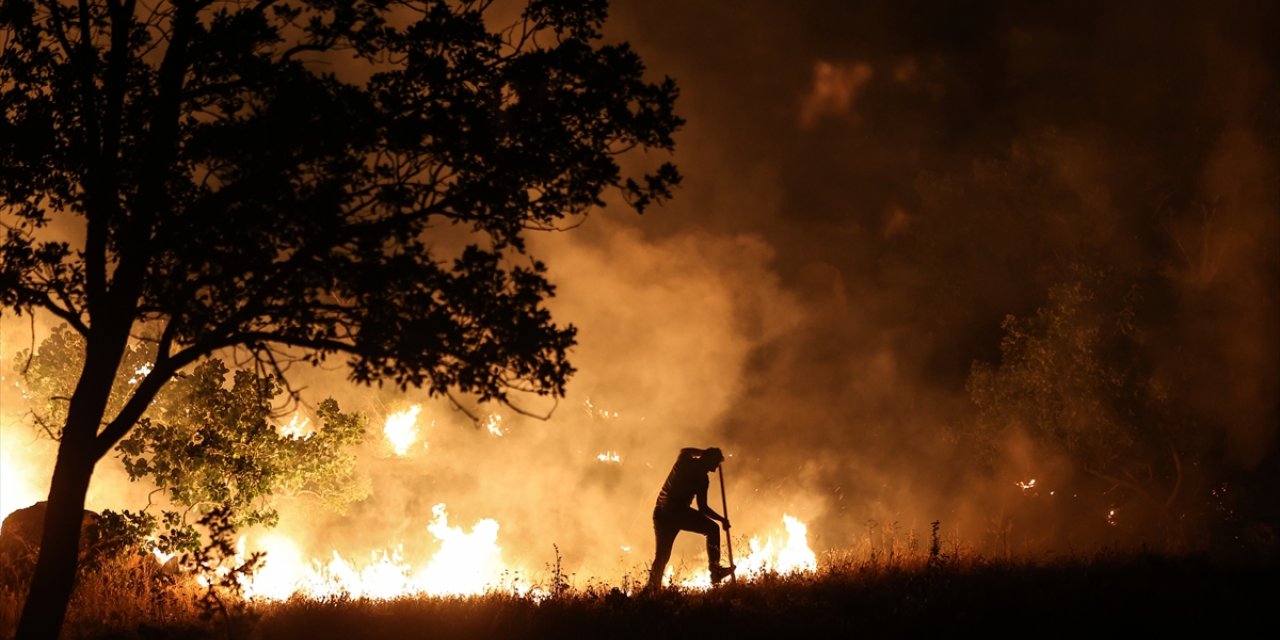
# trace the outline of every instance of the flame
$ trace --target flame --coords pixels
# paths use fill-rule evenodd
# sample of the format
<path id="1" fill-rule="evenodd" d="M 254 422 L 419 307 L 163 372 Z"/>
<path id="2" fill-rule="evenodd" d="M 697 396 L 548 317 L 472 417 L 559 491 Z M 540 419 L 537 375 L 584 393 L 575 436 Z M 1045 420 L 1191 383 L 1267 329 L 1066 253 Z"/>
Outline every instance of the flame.
<path id="1" fill-rule="evenodd" d="M 794 517 L 784 513 L 782 519 L 786 535 L 777 539 L 768 536 L 763 542 L 757 537 L 751 538 L 748 544 L 750 551 L 748 557 L 737 563 L 739 575 L 774 573 L 785 575 L 790 574 L 816 571 L 817 567 L 816 555 L 810 548 L 807 541 L 807 524 Z"/>
<path id="2" fill-rule="evenodd" d="M 152 547 L 151 551 L 152 555 L 161 566 L 165 565 L 178 555 L 175 553 L 166 553 L 157 548 Z M 154 537 L 149 539 L 149 542 L 153 544 L 157 541 Z"/>
<path id="3" fill-rule="evenodd" d="M 416 424 L 417 417 L 421 410 L 421 406 L 415 404 L 401 411 L 391 414 L 387 419 L 384 426 L 384 434 L 387 440 L 391 445 L 396 455 L 404 457 L 417 439 L 418 431 Z"/>
<path id="4" fill-rule="evenodd" d="M 153 369 L 153 365 L 149 363 L 145 363 L 137 368 L 132 375 L 127 381 L 127 385 L 136 385 L 148 376 Z"/>
<path id="5" fill-rule="evenodd" d="M 445 504 L 441 503 L 433 507 L 433 521 L 427 528 L 442 544 L 442 548 L 432 559 L 426 568 L 416 579 L 425 592 L 434 595 L 480 595 L 490 583 L 500 577 L 504 568 L 501 562 L 501 551 L 496 543 L 499 526 L 495 520 L 489 519 L 480 520 L 469 535 L 459 528 L 448 526 Z"/>
<path id="6" fill-rule="evenodd" d="M 1033 478 L 1025 482 L 1020 481 L 1015 483 L 1024 493 L 1035 488 L 1037 484 L 1037 480 Z"/>
<path id="7" fill-rule="evenodd" d="M 462 527 L 449 526 L 446 505 L 442 503 L 433 506 L 433 520 L 426 528 L 440 544 L 440 548 L 423 567 L 417 568 L 403 557 L 403 545 L 372 551 L 369 563 L 358 566 L 334 549 L 328 562 L 305 561 L 302 552 L 292 540 L 280 534 L 268 534 L 255 545 L 267 554 L 264 565 L 245 586 L 246 597 L 267 600 L 286 600 L 296 595 L 312 599 L 357 598 L 384 600 L 410 595 L 448 596 L 453 595 L 478 595 L 498 586 L 510 572 L 502 559 L 497 540 L 499 525 L 494 519 L 481 519 L 467 533 Z M 507 586 L 517 593 L 528 593 L 528 588 L 513 578 Z"/>
<path id="8" fill-rule="evenodd" d="M 501 415 L 497 414 L 489 414 L 486 419 L 485 425 L 489 433 L 499 437 L 503 436 L 506 433 L 501 429 L 501 424 L 503 419 Z"/>
<path id="9" fill-rule="evenodd" d="M 620 463 L 621 461 L 620 455 L 616 452 L 612 451 L 608 451 L 601 453 L 597 456 L 597 460 L 606 463 Z"/>
<path id="10" fill-rule="evenodd" d="M 807 525 L 799 519 L 784 513 L 782 519 L 784 528 L 781 537 L 769 536 L 762 541 L 759 537 L 753 537 L 748 541 L 749 555 L 745 558 L 735 559 L 736 573 L 739 580 L 748 579 L 767 574 L 787 575 L 817 571 L 816 556 L 807 543 Z M 687 589 L 701 590 L 708 589 L 712 586 L 709 570 L 702 570 L 686 576 L 675 576 L 670 564 L 664 574 L 664 581 L 672 581 Z"/>
<path id="11" fill-rule="evenodd" d="M 310 426 L 310 420 L 295 412 L 289 422 L 279 428 L 279 433 L 281 437 L 297 440 L 304 439 L 312 434 L 314 431 Z"/>
<path id="12" fill-rule="evenodd" d="M 296 592 L 308 592 L 302 585 L 310 575 L 307 571 L 302 551 L 291 539 L 282 535 L 272 533 L 255 542 L 255 546 L 266 553 L 262 565 L 245 587 L 244 593 L 248 599 L 286 600 Z"/>

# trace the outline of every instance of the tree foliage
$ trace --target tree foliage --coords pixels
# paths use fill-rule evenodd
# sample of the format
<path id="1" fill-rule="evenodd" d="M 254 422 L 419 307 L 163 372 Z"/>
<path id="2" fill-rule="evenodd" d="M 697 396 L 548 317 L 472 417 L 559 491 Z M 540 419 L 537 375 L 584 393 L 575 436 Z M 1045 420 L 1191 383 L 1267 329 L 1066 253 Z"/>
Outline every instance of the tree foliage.
<path id="1" fill-rule="evenodd" d="M 368 481 L 358 474 L 353 450 L 367 432 L 363 415 L 343 413 L 331 397 L 320 402 L 314 413 L 319 426 L 306 432 L 289 433 L 272 412 L 283 390 L 276 378 L 238 369 L 232 376 L 223 362 L 217 358 L 204 361 L 162 388 L 134 430 L 115 449 L 130 479 L 148 482 L 166 495 L 160 519 L 126 511 L 127 526 L 115 528 L 118 538 L 141 539 L 154 534 L 161 521 L 165 526 L 160 548 L 167 553 L 190 551 L 200 538 L 191 523 L 215 509 L 225 512 L 224 520 L 232 527 L 275 524 L 279 497 L 309 495 L 335 510 L 368 495 Z M 19 353 L 15 366 L 23 378 L 35 421 L 51 436 L 59 439 L 68 401 L 84 359 L 84 339 L 65 326 L 56 327 L 35 353 Z M 153 345 L 138 341 L 129 346 L 113 387 L 111 405 L 121 407 L 140 378 L 148 370 Z"/>
<path id="2" fill-rule="evenodd" d="M 220 359 L 201 362 L 190 375 L 176 379 L 153 405 L 154 417 L 144 417 L 130 435 L 117 446 L 131 479 L 147 477 L 167 492 L 170 502 L 188 507 L 219 506 L 230 510 L 235 525 L 274 524 L 277 515 L 271 497 L 310 494 L 337 508 L 368 494 L 367 482 L 357 475 L 355 457 L 348 449 L 361 442 L 366 431 L 363 415 L 341 413 L 335 400 L 324 399 L 315 410 L 320 427 L 307 434 L 284 433 L 271 417 L 271 401 L 281 393 L 279 382 L 243 370 L 235 371 L 230 389 L 223 386 L 227 371 Z"/>
<path id="3" fill-rule="evenodd" d="M 1159 286 L 1126 277 L 1112 269 L 1076 265 L 1070 278 L 1049 290 L 1047 302 L 1028 318 L 1006 316 L 999 363 L 975 362 L 966 387 L 979 412 L 968 435 L 990 454 L 1014 430 L 1021 430 L 1047 452 L 1069 459 L 1078 469 L 1103 482 L 1102 488 L 1115 500 L 1138 499 L 1165 517 L 1186 494 L 1184 456 L 1206 453 L 1208 446 L 1204 434 L 1196 432 L 1167 382 L 1153 370 L 1150 333 L 1153 305 L 1144 297 L 1156 294 Z"/>
<path id="4" fill-rule="evenodd" d="M 0 199 L 7 225 L 0 278 L 6 307 L 47 307 L 85 334 L 94 296 L 124 295 L 129 315 L 163 324 L 157 370 L 163 375 L 198 353 L 241 344 L 264 354 L 269 345 L 301 348 L 313 360 L 335 352 L 348 356 L 355 378 L 471 391 L 486 399 L 502 399 L 516 382 L 540 393 L 558 393 L 571 369 L 563 354 L 573 339 L 573 327 L 556 327 L 539 303 L 553 292 L 540 261 L 522 258 L 525 230 L 560 228 L 601 203 L 602 190 L 615 186 L 637 210 L 667 195 L 679 176 L 669 164 L 641 178 L 623 178 L 616 157 L 631 147 L 671 147 L 673 83 L 645 83 L 641 61 L 626 45 L 599 45 L 605 3 L 531 2 L 516 25 L 490 33 L 483 2 L 174 2 L 139 8 L 131 3 L 89 3 L 84 7 L 18 0 L 6 4 L 3 65 L 4 138 Z M 84 248 L 38 237 L 37 229 L 67 214 L 84 218 L 92 230 Z M 471 242 L 453 243 L 445 230 L 456 225 L 476 232 Z"/>

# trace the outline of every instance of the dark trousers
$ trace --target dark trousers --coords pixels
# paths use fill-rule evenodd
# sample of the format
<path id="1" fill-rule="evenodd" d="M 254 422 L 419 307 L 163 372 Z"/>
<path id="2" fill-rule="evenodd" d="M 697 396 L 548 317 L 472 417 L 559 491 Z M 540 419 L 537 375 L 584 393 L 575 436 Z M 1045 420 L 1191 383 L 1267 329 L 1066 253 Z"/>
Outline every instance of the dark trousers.
<path id="1" fill-rule="evenodd" d="M 720 554 L 720 527 L 715 521 L 690 507 L 655 510 L 653 516 L 656 543 L 655 548 L 655 557 L 651 568 L 649 587 L 657 587 L 661 585 L 662 577 L 670 558 L 676 536 L 681 531 L 688 531 L 701 534 L 706 537 L 706 549 L 710 568 L 718 566 Z"/>

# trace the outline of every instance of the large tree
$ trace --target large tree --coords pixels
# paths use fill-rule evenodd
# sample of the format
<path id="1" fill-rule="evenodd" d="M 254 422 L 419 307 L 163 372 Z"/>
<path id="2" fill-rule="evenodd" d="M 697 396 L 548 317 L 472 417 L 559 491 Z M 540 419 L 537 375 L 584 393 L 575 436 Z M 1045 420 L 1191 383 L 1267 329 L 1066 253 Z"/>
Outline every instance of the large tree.
<path id="1" fill-rule="evenodd" d="M 85 337 L 85 361 L 67 410 L 53 475 L 40 555 L 19 625 L 19 637 L 56 637 L 73 586 L 81 510 L 94 465 L 131 431 L 159 390 L 177 373 L 212 354 L 236 348 L 277 369 L 296 359 L 346 358 L 354 380 L 471 393 L 481 400 L 505 401 L 513 391 L 560 395 L 572 369 L 566 358 L 575 330 L 553 323 L 543 303 L 553 292 L 542 263 L 526 253 L 526 231 L 572 227 L 613 188 L 636 210 L 668 196 L 679 175 L 665 162 L 625 177 L 618 156 L 634 149 L 670 150 L 680 120 L 673 114 L 674 82 L 646 80 L 640 58 L 624 44 L 603 43 L 604 0 L 533 0 L 505 20 L 485 2 L 394 2 L 386 0 L 5 1 L 0 10 L 0 216 L 0 304 L 23 313 L 45 309 Z M 108 411 L 111 388 L 131 336 L 154 336 L 156 360 L 118 411 Z"/>

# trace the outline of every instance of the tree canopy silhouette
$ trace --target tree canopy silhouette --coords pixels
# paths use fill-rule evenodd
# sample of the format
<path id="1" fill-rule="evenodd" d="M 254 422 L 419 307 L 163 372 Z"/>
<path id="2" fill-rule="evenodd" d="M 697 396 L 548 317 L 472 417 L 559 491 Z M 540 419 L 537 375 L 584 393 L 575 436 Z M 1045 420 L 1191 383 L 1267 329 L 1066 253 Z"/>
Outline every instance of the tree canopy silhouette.
<path id="1" fill-rule="evenodd" d="M 566 358 L 575 330 L 554 323 L 542 303 L 554 293 L 542 263 L 526 252 L 526 232 L 571 227 L 614 190 L 636 211 L 669 196 L 680 175 L 668 162 L 625 176 L 618 158 L 629 151 L 673 148 L 675 83 L 647 81 L 641 59 L 625 44 L 602 41 L 605 1 L 532 0 L 505 21 L 487 1 L 293 0 L 79 1 L 8 0 L 0 9 L 0 215 L 0 304 L 20 313 L 47 310 L 85 337 L 85 361 L 67 409 L 51 486 L 41 552 L 19 627 L 19 637 L 54 637 L 61 625 L 74 579 L 79 518 L 94 464 L 128 434 L 162 386 L 183 368 L 224 349 L 239 348 L 273 370 L 299 359 L 345 358 L 355 380 L 467 392 L 483 400 L 506 401 L 513 390 L 558 396 L 572 370 Z M 132 334 L 155 340 L 155 362 L 117 411 L 110 404 L 111 387 Z"/>

